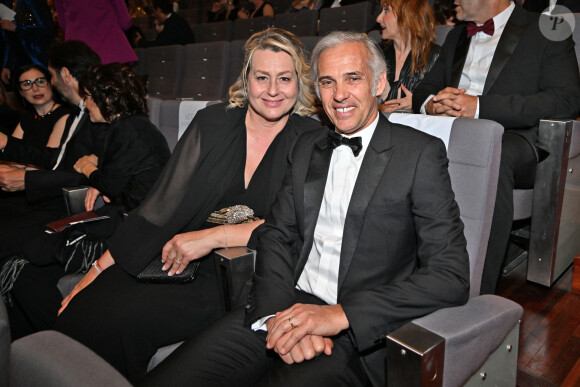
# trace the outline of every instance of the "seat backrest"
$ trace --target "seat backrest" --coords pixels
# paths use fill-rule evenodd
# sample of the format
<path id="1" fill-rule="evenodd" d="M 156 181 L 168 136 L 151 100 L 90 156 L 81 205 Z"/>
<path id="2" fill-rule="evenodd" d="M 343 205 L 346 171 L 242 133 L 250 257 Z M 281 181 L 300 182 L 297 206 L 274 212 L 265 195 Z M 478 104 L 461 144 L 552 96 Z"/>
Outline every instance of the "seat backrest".
<path id="1" fill-rule="evenodd" d="M 273 18 L 270 16 L 263 16 L 259 17 L 250 19 L 237 19 L 234 23 L 234 30 L 233 39 L 238 40 L 246 40 L 255 33 L 265 30 L 273 25 Z"/>
<path id="2" fill-rule="evenodd" d="M 3 301 L 0 301 L 0 387 L 4 387 L 8 386 L 8 372 L 9 366 L 10 346 L 11 340 L 9 322 L 8 314 L 5 306 Z"/>
<path id="3" fill-rule="evenodd" d="M 246 42 L 246 40 L 234 40 L 230 42 L 229 64 L 230 63 L 228 87 L 232 85 L 237 79 L 242 69 L 244 57 L 244 45 Z"/>
<path id="4" fill-rule="evenodd" d="M 277 14 L 274 21 L 274 25 L 278 28 L 284 29 L 293 33 L 298 36 L 313 36 L 317 34 L 318 20 L 318 11 L 314 10 L 299 12 Z"/>
<path id="5" fill-rule="evenodd" d="M 307 57 L 310 58 L 310 56 L 314 48 L 318 42 L 321 38 L 322 37 L 316 36 L 300 36 L 302 37 L 298 37 L 303 44 Z"/>
<path id="6" fill-rule="evenodd" d="M 448 33 L 454 28 L 454 26 L 444 25 L 439 25 L 436 27 L 435 36 L 435 43 L 441 46 L 444 42 Z"/>
<path id="7" fill-rule="evenodd" d="M 376 16 L 372 12 L 372 4 L 366 1 L 360 3 L 334 8 L 324 8 L 320 10 L 319 36 L 323 36 L 332 31 L 338 30 L 343 31 L 351 31 L 365 33 L 371 30 L 374 25 Z"/>
<path id="8" fill-rule="evenodd" d="M 229 78 L 230 64 L 229 65 L 230 55 L 230 42 L 219 42 L 197 43 L 184 46 L 184 71 L 180 97 L 187 98 L 192 98 L 198 100 L 209 100 L 222 98 L 226 96 Z"/>
<path id="9" fill-rule="evenodd" d="M 470 260 L 470 298 L 479 295 L 482 275 L 494 206 L 497 187 L 497 182 L 501 152 L 501 140 L 504 128 L 499 124 L 493 121 L 477 119 L 458 118 L 452 121 L 450 134 L 448 134 L 448 148 L 449 170 L 452 186 L 460 211 L 460 215 L 465 227 L 464 232 L 467 242 L 467 249 Z M 446 118 L 421 115 L 412 115 L 422 121 L 422 123 L 432 128 L 436 122 Z M 421 126 L 412 125 L 417 129 L 424 130 Z M 437 137 L 439 133 L 429 132 Z"/>
<path id="10" fill-rule="evenodd" d="M 182 9 L 177 13 L 187 21 L 190 26 L 193 26 L 201 23 L 202 15 L 202 8 L 200 7 L 196 7 L 192 8 Z"/>
<path id="11" fill-rule="evenodd" d="M 162 100 L 159 98 L 151 97 L 147 97 L 147 104 L 149 113 L 148 114 L 150 120 L 158 129 L 159 127 L 160 111 L 160 108 Z"/>
<path id="12" fill-rule="evenodd" d="M 198 24 L 194 26 L 194 34 L 196 43 L 210 42 L 223 41 L 231 41 L 233 36 L 233 29 L 234 23 L 230 20 L 227 21 L 210 23 L 204 23 Z"/>
<path id="13" fill-rule="evenodd" d="M 141 75 L 143 75 L 147 73 L 147 67 L 146 69 L 147 61 L 146 57 L 148 49 L 144 48 L 135 48 L 134 50 L 138 58 L 138 60 L 137 64 L 134 68 L 133 70 L 136 74 Z"/>
<path id="14" fill-rule="evenodd" d="M 183 53 L 183 46 L 179 45 L 171 45 L 169 46 L 161 46 L 148 48 L 146 57 L 148 78 L 148 92 L 149 96 L 163 98 L 176 98 L 180 93 L 182 81 L 184 60 Z"/>

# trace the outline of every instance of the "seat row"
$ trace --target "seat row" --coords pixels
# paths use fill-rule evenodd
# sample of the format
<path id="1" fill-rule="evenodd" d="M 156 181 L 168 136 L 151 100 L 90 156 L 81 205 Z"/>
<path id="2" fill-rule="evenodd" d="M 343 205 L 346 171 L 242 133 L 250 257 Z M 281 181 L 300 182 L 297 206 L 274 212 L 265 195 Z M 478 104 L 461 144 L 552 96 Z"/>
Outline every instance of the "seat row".
<path id="1" fill-rule="evenodd" d="M 187 98 L 198 100 L 211 100 L 227 98 L 228 89 L 236 80 L 242 68 L 244 53 L 243 49 L 246 39 L 242 39 L 230 41 L 224 39 L 220 41 L 189 44 L 184 46 L 179 45 L 139 48 L 135 50 L 140 61 L 134 71 L 141 75 L 148 74 L 148 92 L 150 96 L 164 99 Z M 297 35 L 302 42 L 308 56 L 320 38 L 319 36 Z M 442 44 L 451 27 L 446 25 L 437 27 L 436 42 Z M 368 35 L 375 41 L 380 41 L 381 37 L 377 30 Z"/>
<path id="2" fill-rule="evenodd" d="M 154 47 L 143 49 L 135 49 L 140 61 L 134 71 L 141 75 L 147 75 L 149 96 L 165 99 L 185 98 L 199 100 L 212 100 L 226 98 L 229 86 L 235 82 L 242 68 L 244 54 L 243 49 L 246 40 L 237 40 L 233 42 L 225 41 L 189 44 L 184 46 L 178 45 Z M 300 38 L 309 53 L 320 37 L 312 36 Z"/>

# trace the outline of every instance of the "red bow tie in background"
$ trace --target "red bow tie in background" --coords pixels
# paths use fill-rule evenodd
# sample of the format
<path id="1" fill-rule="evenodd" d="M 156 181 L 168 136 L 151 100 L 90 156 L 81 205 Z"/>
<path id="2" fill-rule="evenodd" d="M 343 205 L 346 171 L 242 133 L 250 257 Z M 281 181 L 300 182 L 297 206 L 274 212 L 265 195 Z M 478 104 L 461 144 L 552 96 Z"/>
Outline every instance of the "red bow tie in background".
<path id="1" fill-rule="evenodd" d="M 483 25 L 479 26 L 478 27 L 475 23 L 471 22 L 467 24 L 467 37 L 470 38 L 476 34 L 478 32 L 483 32 L 488 35 L 493 35 L 494 33 L 495 28 L 494 27 L 494 23 L 493 19 L 488 19 Z"/>

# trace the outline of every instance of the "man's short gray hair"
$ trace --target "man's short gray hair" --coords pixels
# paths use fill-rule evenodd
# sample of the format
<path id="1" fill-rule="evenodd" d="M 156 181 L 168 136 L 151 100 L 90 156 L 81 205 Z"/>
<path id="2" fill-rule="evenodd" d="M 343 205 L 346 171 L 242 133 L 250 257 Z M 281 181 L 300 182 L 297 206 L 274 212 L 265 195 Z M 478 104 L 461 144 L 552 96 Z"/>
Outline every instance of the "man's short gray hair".
<path id="1" fill-rule="evenodd" d="M 386 63 L 383 55 L 377 44 L 371 40 L 364 34 L 352 32 L 340 31 L 334 31 L 324 37 L 318 42 L 313 51 L 311 57 L 311 78 L 314 82 L 316 93 L 320 99 L 319 85 L 318 62 L 320 56 L 324 50 L 331 48 L 344 43 L 359 42 L 365 46 L 369 55 L 369 66 L 371 70 L 373 79 L 372 90 L 373 95 L 376 94 L 378 82 L 382 73 L 386 73 Z"/>

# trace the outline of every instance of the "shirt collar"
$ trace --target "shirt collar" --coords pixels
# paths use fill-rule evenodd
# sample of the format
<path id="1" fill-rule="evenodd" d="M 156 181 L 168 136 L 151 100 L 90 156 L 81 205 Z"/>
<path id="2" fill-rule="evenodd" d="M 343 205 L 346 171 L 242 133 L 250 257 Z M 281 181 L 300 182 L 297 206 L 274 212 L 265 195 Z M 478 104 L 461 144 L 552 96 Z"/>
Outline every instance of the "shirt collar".
<path id="1" fill-rule="evenodd" d="M 379 113 L 377 110 L 376 116 L 373 122 L 365 128 L 359 131 L 351 136 L 344 136 L 347 137 L 361 137 L 362 146 L 362 150 L 358 157 L 364 154 L 369 145 L 379 120 Z"/>
<path id="2" fill-rule="evenodd" d="M 510 4 L 505 10 L 498 14 L 494 17 L 493 18 L 495 29 L 494 35 L 495 35 L 502 32 L 504 28 L 508 21 L 512 13 L 515 8 L 515 3 L 512 1 L 510 1 Z"/>

